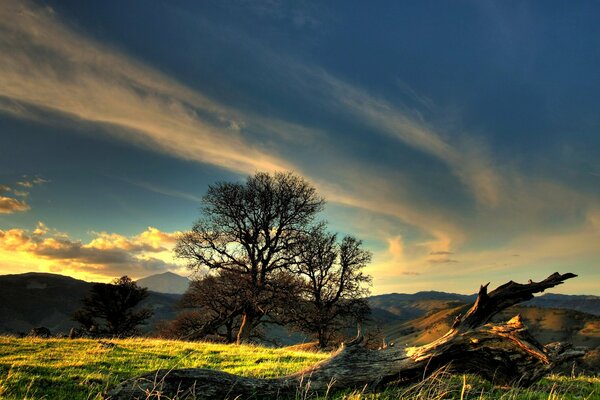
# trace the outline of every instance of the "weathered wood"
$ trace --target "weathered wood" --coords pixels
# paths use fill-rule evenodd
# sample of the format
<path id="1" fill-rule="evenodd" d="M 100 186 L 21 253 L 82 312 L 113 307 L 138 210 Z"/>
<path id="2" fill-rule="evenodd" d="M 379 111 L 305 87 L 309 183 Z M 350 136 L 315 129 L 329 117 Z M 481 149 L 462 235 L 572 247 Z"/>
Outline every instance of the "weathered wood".
<path id="1" fill-rule="evenodd" d="M 494 315 L 507 308 L 516 304 L 532 299 L 535 293 L 540 293 L 549 288 L 562 284 L 566 280 L 577 276 L 571 273 L 562 274 L 554 273 L 547 278 L 540 282 L 532 282 L 525 284 L 520 284 L 512 281 L 500 286 L 488 294 L 487 289 L 489 283 L 481 286 L 476 302 L 460 322 L 460 329 L 463 330 L 475 328 L 489 322 Z"/>
<path id="2" fill-rule="evenodd" d="M 401 348 L 389 347 L 379 350 L 371 350 L 364 347 L 361 335 L 340 349 L 330 358 L 298 373 L 278 378 L 266 379 L 242 377 L 215 370 L 198 369 L 159 370 L 124 382 L 107 393 L 107 397 L 112 399 L 174 398 L 272 398 L 293 396 L 298 393 L 317 393 L 337 389 L 370 387 L 374 388 L 391 384 L 406 384 L 416 382 L 444 366 L 455 372 L 478 374 L 498 384 L 517 384 L 525 386 L 534 383 L 560 363 L 566 360 L 583 355 L 583 351 L 561 344 L 543 346 L 530 335 L 518 315 L 504 324 L 488 324 L 491 317 L 506 308 L 532 298 L 534 293 L 539 293 L 577 275 L 568 273 L 563 275 L 555 273 L 543 281 L 519 284 L 512 281 L 487 294 L 487 284 L 481 287 L 477 300 L 464 317 L 457 319 L 451 330 L 441 338 L 424 346 L 412 348 Z"/>

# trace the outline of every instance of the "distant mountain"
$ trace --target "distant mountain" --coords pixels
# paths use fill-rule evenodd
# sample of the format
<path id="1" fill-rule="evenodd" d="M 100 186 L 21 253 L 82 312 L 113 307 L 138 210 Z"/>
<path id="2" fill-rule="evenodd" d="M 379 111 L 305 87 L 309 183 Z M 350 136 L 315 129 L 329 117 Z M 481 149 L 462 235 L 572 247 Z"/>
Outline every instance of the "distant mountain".
<path id="1" fill-rule="evenodd" d="M 171 272 L 164 272 L 166 273 L 156 274 L 138 280 L 137 283 L 140 287 L 145 287 L 152 291 L 161 293 L 182 294 L 186 292 L 189 287 L 191 281 L 187 278 Z"/>
<path id="2" fill-rule="evenodd" d="M 395 293 L 373 296 L 368 299 L 375 319 L 379 318 L 383 321 L 406 321 L 416 318 L 444 309 L 474 302 L 477 294 L 467 295 L 434 291 L 424 291 L 411 294 Z M 546 293 L 520 305 L 524 307 L 531 307 L 565 309 L 573 310 L 600 316 L 600 297 L 588 295 L 567 295 Z"/>
<path id="3" fill-rule="evenodd" d="M 413 294 L 406 294 L 394 293 L 369 297 L 368 301 L 372 309 L 372 315 L 374 319 L 382 321 L 406 321 L 421 317 L 430 313 L 455 306 L 473 302 L 477 295 L 465 295 L 450 293 L 431 291 L 426 291 Z"/>
<path id="4" fill-rule="evenodd" d="M 81 301 L 89 292 L 93 284 L 62 275 L 42 273 L 27 273 L 15 275 L 0 275 L 0 333 L 27 333 L 31 328 L 44 326 L 50 329 L 53 334 L 65 334 L 77 324 L 71 320 L 71 315 L 82 306 Z M 156 323 L 162 320 L 171 319 L 176 315 L 176 304 L 180 296 L 178 295 L 150 292 L 148 298 L 142 302 L 141 307 L 149 307 L 154 311 L 154 315 L 141 330 L 150 331 Z"/>
<path id="5" fill-rule="evenodd" d="M 549 308 L 569 309 L 600 316 L 600 296 L 582 295 L 566 295 L 549 293 L 541 296 L 538 296 L 531 300 L 523 304 L 523 306 L 531 306 Z"/>
<path id="6" fill-rule="evenodd" d="M 91 287 L 91 283 L 60 275 L 41 273 L 28 273 L 24 274 L 0 276 L 0 333 L 28 332 L 31 328 L 45 326 L 55 334 L 66 334 L 75 324 L 71 319 L 72 313 L 81 307 L 81 299 L 87 295 Z M 456 315 L 465 311 L 475 299 L 475 295 L 467 295 L 439 292 L 421 292 L 413 294 L 391 294 L 369 297 L 374 322 L 390 340 L 400 344 L 422 344 L 435 339 L 445 333 Z M 600 346 L 600 324 L 598 296 L 575 296 L 546 294 L 521 305 L 509 309 L 497 316 L 496 320 L 505 320 L 520 312 L 533 335 L 545 343 L 558 340 L 572 342 L 576 345 L 595 347 Z M 141 305 L 153 309 L 155 315 L 143 329 L 149 333 L 159 321 L 173 319 L 177 312 L 176 304 L 181 295 L 150 291 L 149 297 Z M 155 286 L 153 282 L 185 282 L 188 286 L 190 281 L 173 273 L 156 275 L 137 282 L 143 286 L 150 286 L 155 290 L 174 291 L 175 285 Z M 282 344 L 294 344 L 308 339 L 280 327 L 272 328 L 268 327 L 265 332 L 270 339 Z M 178 291 L 183 292 L 180 284 Z"/>

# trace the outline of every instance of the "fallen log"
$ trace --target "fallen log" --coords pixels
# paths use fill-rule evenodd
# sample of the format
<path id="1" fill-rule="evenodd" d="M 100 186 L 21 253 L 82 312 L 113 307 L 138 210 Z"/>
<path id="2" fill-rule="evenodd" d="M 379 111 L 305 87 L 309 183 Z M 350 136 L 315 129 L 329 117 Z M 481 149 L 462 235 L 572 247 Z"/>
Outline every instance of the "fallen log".
<path id="1" fill-rule="evenodd" d="M 577 275 L 554 273 L 543 281 L 520 284 L 511 281 L 488 293 L 486 285 L 481 286 L 477 299 L 466 315 L 458 317 L 450 330 L 442 337 L 424 346 L 409 348 L 388 347 L 380 350 L 372 350 L 364 347 L 362 335 L 344 345 L 330 358 L 300 372 L 283 377 L 266 379 L 243 377 L 215 370 L 193 368 L 170 370 L 160 370 L 125 381 L 106 393 L 106 398 L 116 399 L 176 398 L 181 399 L 208 398 L 214 399 L 237 398 L 285 398 L 300 393 L 304 396 L 338 389 L 357 388 L 375 388 L 387 385 L 402 385 L 418 382 L 442 367 L 457 373 L 470 373 L 477 374 L 497 384 L 527 386 L 534 383 L 564 361 L 582 356 L 585 351 L 571 348 L 566 344 L 555 344 L 543 346 L 530 335 L 518 315 L 503 324 L 490 324 L 490 319 L 499 312 L 513 305 L 533 298 L 533 294 L 558 285 Z"/>

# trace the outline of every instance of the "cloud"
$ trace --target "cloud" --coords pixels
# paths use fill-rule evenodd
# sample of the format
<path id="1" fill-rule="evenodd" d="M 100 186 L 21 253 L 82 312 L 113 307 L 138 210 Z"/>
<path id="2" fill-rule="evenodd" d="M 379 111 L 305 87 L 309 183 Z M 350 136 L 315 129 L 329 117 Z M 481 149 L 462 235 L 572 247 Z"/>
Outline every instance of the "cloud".
<path id="1" fill-rule="evenodd" d="M 441 264 L 454 263 L 458 263 L 459 261 L 454 259 L 446 258 L 441 258 L 437 259 L 429 259 L 428 261 L 433 264 Z"/>
<path id="2" fill-rule="evenodd" d="M 26 202 L 16 199 L 10 197 L 0 196 L 0 214 L 12 214 L 18 212 L 22 212 L 30 210 L 30 206 Z"/>
<path id="3" fill-rule="evenodd" d="M 32 187 L 50 182 L 50 181 L 40 177 L 36 177 L 30 178 L 27 176 L 23 176 L 24 180 L 17 182 L 17 185 L 27 188 L 32 188 Z"/>
<path id="4" fill-rule="evenodd" d="M 318 68 L 302 66 L 298 66 L 300 74 L 304 74 L 320 94 L 321 101 L 326 102 L 329 106 L 350 117 L 370 126 L 375 132 L 398 140 L 406 145 L 432 156 L 445 163 L 455 175 L 466 185 L 477 200 L 484 205 L 494 207 L 500 202 L 502 177 L 491 164 L 491 156 L 485 147 L 471 138 L 455 138 L 453 142 L 437 128 L 416 117 L 409 112 L 382 99 L 371 95 L 366 91 L 345 82 Z"/>
<path id="5" fill-rule="evenodd" d="M 133 185 L 147 190 L 156 193 L 175 198 L 182 199 L 190 201 L 194 203 L 199 203 L 202 201 L 202 197 L 194 195 L 193 194 L 172 189 L 137 180 L 137 181 L 122 178 L 122 180 L 128 183 Z"/>
<path id="6" fill-rule="evenodd" d="M 27 2 L 0 4 L 0 28 L 3 32 L 0 51 L 7 56 L 0 59 L 0 95 L 21 107 L 51 111 L 72 120 L 109 126 L 109 129 L 98 131 L 141 146 L 160 150 L 178 157 L 211 164 L 244 174 L 257 170 L 294 170 L 301 173 L 301 168 L 277 156 L 277 150 L 263 135 L 277 137 L 280 141 L 305 142 L 317 136 L 322 138 L 327 133 L 286 121 L 254 115 L 233 110 L 141 63 L 66 26 L 51 9 L 38 7 Z M 444 230 L 447 223 L 438 217 L 431 217 L 432 212 L 424 213 L 409 202 L 403 200 L 396 193 L 382 204 L 381 197 L 372 190 L 368 193 L 363 182 L 375 182 L 375 171 L 359 182 L 349 177 L 343 187 L 335 187 L 328 182 L 339 182 L 336 176 L 330 176 L 325 180 L 313 179 L 329 199 L 350 206 L 372 210 L 383 209 L 382 213 L 391 215 L 432 232 L 433 237 L 443 237 L 442 241 L 447 241 L 455 227 Z M 380 181 L 371 189 L 389 192 L 389 182 Z M 432 138 L 429 147 L 444 146 L 438 139 Z M 168 194 L 194 199 L 186 194 L 172 192 Z M 31 180 L 23 180 L 23 186 L 34 185 Z M 162 189 L 146 185 L 151 191 Z M 265 139 L 264 143 L 256 139 L 261 137 Z M 353 160 L 344 160 L 350 166 Z M 346 105 L 351 113 L 353 108 Z"/>
<path id="7" fill-rule="evenodd" d="M 159 252 L 167 250 L 163 245 L 171 245 L 175 243 L 178 233 L 179 232 L 169 233 L 162 232 L 154 227 L 148 227 L 147 230 L 131 238 L 128 238 L 120 234 L 103 232 L 95 233 L 96 237 L 83 247 L 87 248 L 101 250 L 124 250 L 130 252 Z"/>
<path id="8" fill-rule="evenodd" d="M 404 254 L 404 245 L 401 236 L 394 236 L 396 237 L 389 238 L 387 239 L 388 243 L 388 251 L 393 258 L 397 260 L 402 258 Z"/>
<path id="9" fill-rule="evenodd" d="M 34 235 L 38 236 L 45 235 L 49 230 L 49 229 L 43 222 L 39 221 L 36 226 L 36 227 L 32 233 Z"/>
<path id="10" fill-rule="evenodd" d="M 11 214 L 19 212 L 24 212 L 30 210 L 31 208 L 29 204 L 23 200 L 16 199 L 12 197 L 2 196 L 0 194 L 0 214 Z M 26 176 L 22 177 L 27 179 L 17 182 L 16 184 L 23 187 L 30 188 L 34 186 L 50 182 L 40 177 L 35 177 L 30 179 Z M 0 184 L 0 193 L 11 193 L 16 196 L 23 197 L 27 197 L 30 193 L 15 189 L 8 185 Z"/>
<path id="11" fill-rule="evenodd" d="M 168 233 L 152 227 L 132 237 L 127 237 L 114 233 L 96 233 L 94 239 L 87 243 L 71 239 L 66 235 L 49 228 L 40 221 L 32 232 L 22 229 L 0 230 L 0 252 L 8 252 L 14 255 L 22 255 L 42 263 L 52 272 L 68 271 L 73 274 L 78 275 L 84 274 L 107 279 L 125 274 L 138 277 L 153 273 L 182 268 L 174 262 L 170 253 L 178 232 Z"/>
<path id="12" fill-rule="evenodd" d="M 527 246 L 557 257 L 568 250 L 558 241 L 550 240 L 556 248 L 546 248 L 534 238 L 559 236 L 554 220 L 566 221 L 565 226 L 578 226 L 582 214 L 596 206 L 597 201 L 575 190 L 537 175 L 529 179 L 518 172 L 509 161 L 497 164 L 486 145 L 467 134 L 451 136 L 444 128 L 422 118 L 419 114 L 318 68 L 291 62 L 284 54 L 275 67 L 286 79 L 286 90 L 293 86 L 311 102 L 376 134 L 440 161 L 478 203 L 464 212 L 436 198 L 411 196 L 411 191 L 430 183 L 410 176 L 408 171 L 392 171 L 362 162 L 351 155 L 337 153 L 339 133 L 232 109 L 142 63 L 69 27 L 49 8 L 39 7 L 29 2 L 0 2 L 0 111 L 22 118 L 51 115 L 79 125 L 83 123 L 105 126 L 104 134 L 181 158 L 210 164 L 243 174 L 259 170 L 307 170 L 313 166 L 286 160 L 279 146 L 292 143 L 299 152 L 305 142 L 318 142 L 309 157 L 331 160 L 326 168 L 315 168 L 311 179 L 330 202 L 357 210 L 356 214 L 383 216 L 398 226 L 410 225 L 412 235 L 398 236 L 398 229 L 374 233 L 378 226 L 366 225 L 363 230 L 388 248 L 375 255 L 373 270 L 385 278 L 418 270 L 426 277 L 436 264 L 458 262 L 449 257 L 455 250 L 460 252 L 461 271 L 451 271 L 456 274 L 485 265 L 484 254 L 492 259 L 505 253 L 511 237 L 518 237 L 519 266 L 538 261 L 543 255 L 533 257 Z M 48 236 L 47 227 L 27 234 L 37 244 L 27 255 L 53 261 L 60 267 L 70 264 L 101 274 L 111 260 L 124 260 L 122 265 L 161 266 L 150 258 L 163 254 L 169 239 L 149 230 L 132 237 L 102 231 L 86 244 L 55 236 L 55 242 L 38 243 L 34 236 Z M 197 201 L 197 196 L 137 182 L 138 186 L 171 196 Z M 410 95 L 430 112 L 435 112 L 435 103 L 410 89 Z M 590 254 L 594 250 L 576 243 L 567 235 L 570 246 Z M 24 177 L 21 187 L 29 187 L 43 182 Z M 28 206 L 24 201 L 2 196 L 3 201 Z M 481 241 L 468 249 L 460 248 L 471 241 Z M 487 252 L 472 249 L 488 246 Z M 270 63 L 274 58 L 269 54 L 264 58 Z M 71 260 L 59 257 L 71 254 Z M 128 260 L 122 252 L 134 257 Z"/>
<path id="13" fill-rule="evenodd" d="M 4 55 L 0 60 L 0 95 L 23 107 L 32 107 L 59 113 L 70 119 L 111 126 L 105 132 L 142 146 L 158 149 L 188 159 L 216 165 L 233 171 L 245 173 L 256 170 L 276 170 L 291 169 L 287 162 L 274 156 L 272 150 L 247 140 L 238 128 L 252 124 L 235 112 L 163 75 L 159 72 L 66 27 L 50 8 L 42 8 L 27 2 L 3 2 L 0 6 L 0 28 L 2 35 L 0 50 Z M 24 186 L 34 182 L 23 181 Z"/>

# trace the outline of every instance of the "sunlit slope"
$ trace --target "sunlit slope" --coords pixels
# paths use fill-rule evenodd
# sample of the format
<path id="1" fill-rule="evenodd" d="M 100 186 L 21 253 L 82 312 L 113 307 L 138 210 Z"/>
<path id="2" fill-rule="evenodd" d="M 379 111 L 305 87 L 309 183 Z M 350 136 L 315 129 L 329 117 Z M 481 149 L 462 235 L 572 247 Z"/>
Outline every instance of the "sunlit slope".
<path id="1" fill-rule="evenodd" d="M 525 324 L 533 335 L 542 343 L 548 343 L 556 341 L 566 341 L 578 346 L 583 346 L 594 348 L 600 346 L 600 317 L 572 310 L 530 307 L 511 307 L 498 315 L 492 320 L 497 322 L 507 320 L 518 313 L 522 316 Z M 400 344 L 419 345 L 427 343 L 438 338 L 450 329 L 452 323 L 457 315 L 464 312 L 468 309 L 469 305 L 461 305 L 430 312 L 426 315 L 407 322 L 390 323 L 383 326 L 384 334 L 391 340 Z"/>
<path id="2" fill-rule="evenodd" d="M 87 339 L 41 339 L 0 337 L 0 398 L 13 399 L 93 399 L 100 395 L 106 387 L 124 379 L 161 368 L 174 368 L 197 367 L 217 369 L 247 376 L 270 377 L 283 375 L 303 369 L 329 356 L 329 354 L 249 346 L 241 346 L 145 339 L 95 340 Z"/>

